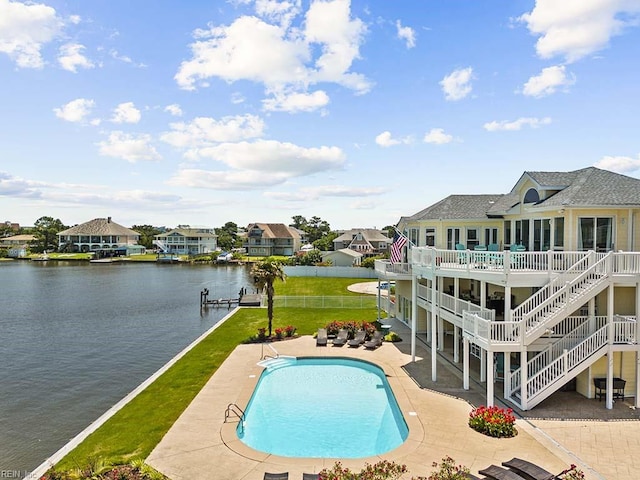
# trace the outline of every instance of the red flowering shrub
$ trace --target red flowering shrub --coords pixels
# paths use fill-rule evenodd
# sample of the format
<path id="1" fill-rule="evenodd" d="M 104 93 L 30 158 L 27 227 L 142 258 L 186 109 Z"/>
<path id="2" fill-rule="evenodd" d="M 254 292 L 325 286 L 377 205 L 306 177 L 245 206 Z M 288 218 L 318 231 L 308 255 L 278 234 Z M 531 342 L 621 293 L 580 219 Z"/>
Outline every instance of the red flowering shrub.
<path id="1" fill-rule="evenodd" d="M 275 330 L 275 334 L 277 339 L 282 339 L 284 334 L 284 332 L 283 328 L 276 328 Z"/>
<path id="2" fill-rule="evenodd" d="M 324 468 L 318 475 L 319 480 L 394 480 L 399 479 L 402 474 L 407 472 L 407 466 L 384 460 L 372 464 L 365 464 L 365 468 L 359 472 L 354 472 L 342 466 L 340 462 L 336 462 L 331 469 Z"/>
<path id="3" fill-rule="evenodd" d="M 291 325 L 289 325 L 285 327 L 285 336 L 288 337 L 292 337 L 295 333 L 297 329 L 297 328 Z"/>
<path id="4" fill-rule="evenodd" d="M 433 462 L 432 466 L 438 469 L 429 475 L 429 477 L 413 477 L 412 480 L 467 480 L 470 469 L 463 465 L 456 465 L 454 459 L 449 456 L 447 456 L 442 459 L 441 463 Z"/>
<path id="5" fill-rule="evenodd" d="M 565 470 L 558 475 L 558 478 L 564 480 L 584 480 L 585 476 L 583 472 L 579 469 L 578 469 L 576 465 L 572 464 L 569 469 Z"/>
<path id="6" fill-rule="evenodd" d="M 470 412 L 469 421 L 469 426 L 475 430 L 486 435 L 494 437 L 514 437 L 517 433 L 515 426 L 515 417 L 511 408 L 503 409 L 495 406 L 491 407 L 483 406 L 479 406 Z"/>
<path id="7" fill-rule="evenodd" d="M 369 322 L 363 321 L 356 321 L 352 320 L 350 321 L 333 321 L 329 323 L 325 327 L 328 335 L 336 335 L 340 329 L 344 329 L 348 330 L 349 334 L 349 338 L 354 338 L 356 332 L 360 330 L 366 330 L 366 338 L 369 339 L 376 329 L 375 325 Z"/>

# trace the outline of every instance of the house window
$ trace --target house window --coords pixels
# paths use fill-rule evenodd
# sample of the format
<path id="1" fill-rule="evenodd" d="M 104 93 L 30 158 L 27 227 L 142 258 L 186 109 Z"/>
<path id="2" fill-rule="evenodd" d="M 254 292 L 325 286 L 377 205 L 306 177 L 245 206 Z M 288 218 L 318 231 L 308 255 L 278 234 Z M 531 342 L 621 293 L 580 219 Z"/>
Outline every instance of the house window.
<path id="1" fill-rule="evenodd" d="M 419 245 L 419 229 L 417 228 L 410 228 L 408 234 L 409 232 L 409 240 L 415 245 Z"/>
<path id="2" fill-rule="evenodd" d="M 427 228 L 425 234 L 425 244 L 428 246 L 435 247 L 435 242 L 436 230 L 433 228 Z"/>
<path id="3" fill-rule="evenodd" d="M 556 217 L 554 220 L 554 248 L 560 249 L 564 248 L 564 217 Z"/>
<path id="4" fill-rule="evenodd" d="M 504 243 L 505 247 L 511 244 L 511 221 L 507 220 L 504 223 Z"/>
<path id="5" fill-rule="evenodd" d="M 459 243 L 460 243 L 461 234 L 460 228 L 448 228 L 447 231 L 447 249 L 451 250 L 455 250 L 455 245 Z"/>
<path id="6" fill-rule="evenodd" d="M 478 229 L 476 228 L 467 228 L 467 233 L 466 231 L 467 237 L 467 248 L 472 250 L 475 246 L 479 245 L 479 238 Z"/>
<path id="7" fill-rule="evenodd" d="M 536 189 L 532 188 L 526 192 L 526 193 L 524 197 L 524 203 L 537 203 L 540 199 L 539 194 Z"/>
<path id="8" fill-rule="evenodd" d="M 485 228 L 484 233 L 484 244 L 486 245 L 497 244 L 498 242 L 498 229 L 496 228 Z"/>
<path id="9" fill-rule="evenodd" d="M 578 249 L 584 251 L 589 250 L 593 250 L 601 252 L 609 251 L 613 249 L 613 219 L 610 217 L 583 217 L 578 219 Z"/>
<path id="10" fill-rule="evenodd" d="M 534 236 L 533 251 L 546 251 L 550 249 L 550 242 L 551 224 L 550 219 L 535 219 L 534 222 L 534 230 L 533 232 Z"/>
<path id="11" fill-rule="evenodd" d="M 517 244 L 524 245 L 529 251 L 529 227 L 530 221 L 527 219 L 523 220 L 517 220 L 515 223 L 515 241 Z"/>

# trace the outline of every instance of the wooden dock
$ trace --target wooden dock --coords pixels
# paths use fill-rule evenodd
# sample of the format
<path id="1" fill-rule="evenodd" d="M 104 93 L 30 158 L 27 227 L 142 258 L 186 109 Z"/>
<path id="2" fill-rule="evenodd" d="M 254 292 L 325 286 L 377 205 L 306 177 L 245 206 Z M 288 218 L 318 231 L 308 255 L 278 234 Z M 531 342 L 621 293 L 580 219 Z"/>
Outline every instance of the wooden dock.
<path id="1" fill-rule="evenodd" d="M 247 294 L 245 289 L 241 289 L 240 293 L 238 298 L 229 298 L 209 299 L 209 290 L 206 288 L 200 292 L 200 301 L 201 307 L 226 307 L 230 310 L 232 306 L 238 305 L 239 306 L 261 306 L 262 299 L 262 295 L 258 293 L 254 294 Z"/>

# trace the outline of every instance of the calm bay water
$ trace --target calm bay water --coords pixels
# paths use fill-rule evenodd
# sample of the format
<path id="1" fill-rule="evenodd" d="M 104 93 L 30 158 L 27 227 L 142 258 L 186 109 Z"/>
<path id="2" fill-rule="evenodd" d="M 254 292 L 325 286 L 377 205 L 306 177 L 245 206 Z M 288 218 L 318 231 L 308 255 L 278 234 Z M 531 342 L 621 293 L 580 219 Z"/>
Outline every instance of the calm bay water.
<path id="1" fill-rule="evenodd" d="M 118 263 L 100 264 L 61 262 L 0 262 L 0 471 L 31 471 L 205 331 L 227 314 L 228 309 L 199 309 L 200 291 L 207 287 L 211 298 L 237 297 L 240 287 L 251 287 L 247 268 L 235 266 L 203 266 Z"/>

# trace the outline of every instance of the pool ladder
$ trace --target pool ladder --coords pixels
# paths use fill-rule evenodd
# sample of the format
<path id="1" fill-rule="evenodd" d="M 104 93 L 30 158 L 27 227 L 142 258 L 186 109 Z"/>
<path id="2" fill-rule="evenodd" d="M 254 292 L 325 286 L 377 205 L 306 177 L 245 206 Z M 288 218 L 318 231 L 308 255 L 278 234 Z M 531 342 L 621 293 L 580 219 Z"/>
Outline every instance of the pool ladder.
<path id="1" fill-rule="evenodd" d="M 226 408 L 224 422 L 226 423 L 230 417 L 237 417 L 240 421 L 241 433 L 244 429 L 245 413 L 238 405 L 234 403 L 230 403 Z"/>
<path id="2" fill-rule="evenodd" d="M 267 343 L 262 343 L 262 350 L 261 359 L 264 360 L 270 358 L 278 358 L 279 354 L 275 348 L 271 345 Z M 264 348 L 265 346 L 269 348 L 274 354 L 275 355 L 265 354 L 264 352 Z"/>

